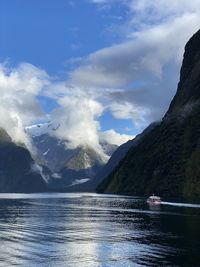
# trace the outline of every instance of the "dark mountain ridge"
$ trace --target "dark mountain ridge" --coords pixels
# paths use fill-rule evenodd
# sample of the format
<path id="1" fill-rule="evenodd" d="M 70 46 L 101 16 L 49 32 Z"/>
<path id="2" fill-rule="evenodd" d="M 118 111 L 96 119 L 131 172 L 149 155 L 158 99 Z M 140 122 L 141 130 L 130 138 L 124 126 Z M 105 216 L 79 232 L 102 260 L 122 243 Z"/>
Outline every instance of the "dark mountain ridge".
<path id="1" fill-rule="evenodd" d="M 35 163 L 31 157 L 29 151 L 25 148 L 17 145 L 12 142 L 10 137 L 4 129 L 0 129 L 0 192 L 3 193 L 24 193 L 39 192 L 46 191 L 46 183 L 40 174 L 35 171 L 33 167 Z"/>

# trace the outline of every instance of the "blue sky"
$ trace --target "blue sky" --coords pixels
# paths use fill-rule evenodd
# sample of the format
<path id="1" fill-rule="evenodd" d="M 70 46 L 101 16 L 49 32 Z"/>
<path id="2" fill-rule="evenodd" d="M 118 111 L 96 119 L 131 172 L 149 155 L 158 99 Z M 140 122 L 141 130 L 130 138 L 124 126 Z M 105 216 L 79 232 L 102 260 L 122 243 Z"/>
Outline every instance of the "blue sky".
<path id="1" fill-rule="evenodd" d="M 0 0 L 0 83 L 2 111 L 7 110 L 7 118 L 0 117 L 0 125 L 8 130 L 12 127 L 19 134 L 13 138 L 19 141 L 23 134 L 19 129 L 38 121 L 52 120 L 63 121 L 63 126 L 60 131 L 59 137 L 69 139 L 76 145 L 78 138 L 85 142 L 92 142 L 97 145 L 98 132 L 107 131 L 107 138 L 125 141 L 142 131 L 149 123 L 162 119 L 176 90 L 185 43 L 199 27 L 200 21 L 200 4 L 198 0 L 192 2 L 175 0 L 164 1 L 160 0 L 35 0 Z M 82 140 L 78 132 L 84 132 L 87 127 L 86 138 Z"/>
<path id="2" fill-rule="evenodd" d="M 75 58 L 84 57 L 97 50 L 110 45 L 115 41 L 120 38 L 115 32 L 111 33 L 113 25 L 120 23 L 126 13 L 127 9 L 123 6 L 112 6 L 112 8 L 105 8 L 104 10 L 89 2 L 82 0 L 71 1 L 65 0 L 41 0 L 0 0 L 0 13 L 1 23 L 0 29 L 1 41 L 0 50 L 1 60 L 9 59 L 14 64 L 24 61 L 44 69 L 51 75 L 56 75 L 61 72 L 65 72 L 70 67 L 68 61 L 71 58 Z"/>

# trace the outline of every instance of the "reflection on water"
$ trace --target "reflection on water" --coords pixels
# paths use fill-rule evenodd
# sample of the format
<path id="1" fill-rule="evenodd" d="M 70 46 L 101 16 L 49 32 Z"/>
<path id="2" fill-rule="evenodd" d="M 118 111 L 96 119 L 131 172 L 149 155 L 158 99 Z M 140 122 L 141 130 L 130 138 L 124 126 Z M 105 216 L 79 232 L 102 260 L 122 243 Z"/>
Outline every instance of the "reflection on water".
<path id="1" fill-rule="evenodd" d="M 185 267 L 200 266 L 200 209 L 185 207 L 163 205 L 150 208 L 145 203 L 144 199 L 118 196 L 89 194 L 53 194 L 34 194 L 30 195 L 22 194 L 0 194 L 0 266 L 55 266 L 83 267 L 114 266 L 181 266 Z"/>

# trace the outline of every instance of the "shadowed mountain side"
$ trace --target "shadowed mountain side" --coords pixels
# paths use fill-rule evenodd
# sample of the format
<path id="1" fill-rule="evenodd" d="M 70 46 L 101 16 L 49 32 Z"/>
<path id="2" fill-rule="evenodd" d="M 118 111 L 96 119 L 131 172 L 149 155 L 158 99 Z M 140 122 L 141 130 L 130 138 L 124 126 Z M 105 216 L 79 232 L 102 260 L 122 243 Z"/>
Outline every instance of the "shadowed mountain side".
<path id="1" fill-rule="evenodd" d="M 38 173 L 33 170 L 34 161 L 32 159 L 28 150 L 22 147 L 18 146 L 11 142 L 10 138 L 5 131 L 1 129 L 0 132 L 0 192 L 23 192 L 25 193 L 46 191 L 46 184 L 42 177 Z"/>

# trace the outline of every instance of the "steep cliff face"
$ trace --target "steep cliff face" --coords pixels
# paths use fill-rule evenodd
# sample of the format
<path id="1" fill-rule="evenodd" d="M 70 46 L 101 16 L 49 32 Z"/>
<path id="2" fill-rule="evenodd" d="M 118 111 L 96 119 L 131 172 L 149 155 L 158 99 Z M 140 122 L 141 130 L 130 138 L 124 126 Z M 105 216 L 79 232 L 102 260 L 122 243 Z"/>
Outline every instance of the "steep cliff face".
<path id="1" fill-rule="evenodd" d="M 46 190 L 46 184 L 41 175 L 34 171 L 34 162 L 32 159 L 28 150 L 22 147 L 18 146 L 11 142 L 11 138 L 9 136 L 4 130 L 0 129 L 0 192 L 10 192 L 8 193 L 17 192 L 22 192 L 26 193 L 33 192 L 40 192 Z"/>
<path id="2" fill-rule="evenodd" d="M 165 117 L 175 115 L 182 115 L 182 116 L 192 110 L 194 105 L 199 104 L 200 96 L 200 31 L 198 31 L 188 42 L 185 47 L 185 52 L 182 66 L 180 76 L 180 83 L 179 81 L 177 92 L 175 96 L 170 105 L 170 107 Z"/>
<path id="3" fill-rule="evenodd" d="M 125 157 L 110 175 L 98 186 L 98 192 L 120 193 L 131 194 L 138 194 L 147 195 L 152 193 L 156 193 L 163 196 L 176 197 L 182 197 L 186 199 L 200 199 L 200 30 L 190 40 L 186 45 L 183 63 L 181 70 L 181 74 L 177 92 L 166 114 L 163 119 L 161 124 L 157 126 L 140 141 L 137 146 L 131 148 L 128 152 Z"/>

